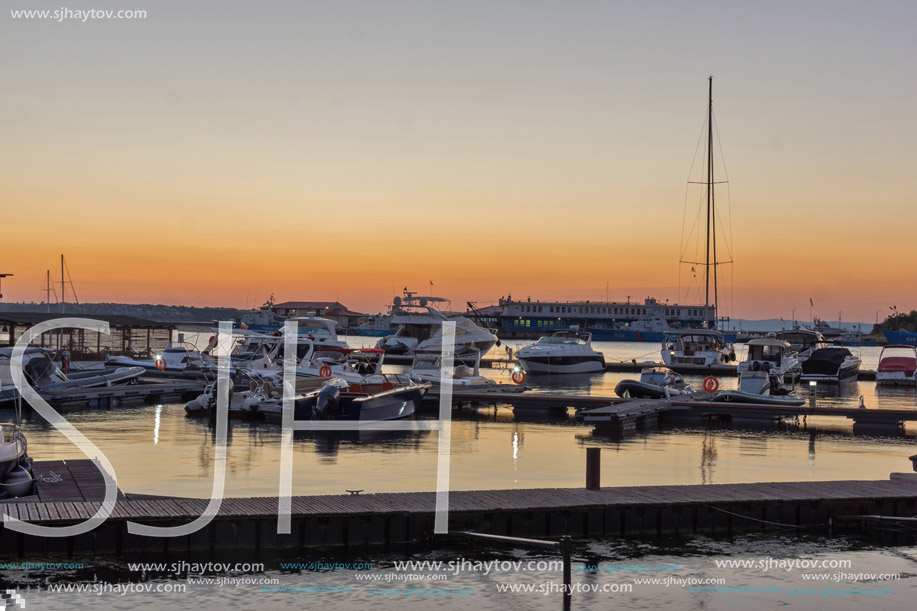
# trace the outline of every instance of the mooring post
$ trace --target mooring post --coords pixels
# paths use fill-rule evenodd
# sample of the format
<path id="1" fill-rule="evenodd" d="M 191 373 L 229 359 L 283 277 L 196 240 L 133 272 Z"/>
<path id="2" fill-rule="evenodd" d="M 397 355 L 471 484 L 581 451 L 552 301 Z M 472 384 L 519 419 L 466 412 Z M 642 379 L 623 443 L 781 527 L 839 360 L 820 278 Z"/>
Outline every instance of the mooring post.
<path id="1" fill-rule="evenodd" d="M 563 535 L 560 541 L 560 545 L 563 561 L 563 573 L 564 595 L 565 599 L 569 599 L 572 593 L 571 589 L 572 579 L 572 550 L 573 546 L 572 539 L 569 535 Z"/>
<path id="2" fill-rule="evenodd" d="M 917 455 L 913 455 L 908 458 L 912 461 L 912 467 L 915 472 L 917 472 Z"/>
<path id="3" fill-rule="evenodd" d="M 601 448 L 595 447 L 591 447 L 586 449 L 586 488 L 589 490 L 600 490 L 600 466 Z"/>

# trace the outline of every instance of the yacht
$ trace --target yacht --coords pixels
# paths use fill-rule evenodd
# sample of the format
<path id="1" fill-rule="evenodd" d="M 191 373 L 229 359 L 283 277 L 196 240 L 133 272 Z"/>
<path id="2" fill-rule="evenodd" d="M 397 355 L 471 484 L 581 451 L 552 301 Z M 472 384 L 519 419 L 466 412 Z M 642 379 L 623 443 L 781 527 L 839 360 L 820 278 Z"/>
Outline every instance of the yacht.
<path id="1" fill-rule="evenodd" d="M 828 346 L 823 335 L 819 332 L 814 330 L 797 328 L 790 330 L 776 332 L 776 338 L 788 342 L 791 346 L 791 350 L 796 353 L 797 360 L 801 363 L 807 359 L 816 351 Z"/>
<path id="2" fill-rule="evenodd" d="M 801 369 L 800 364 L 791 346 L 788 342 L 774 338 L 760 338 L 747 341 L 747 357 L 737 367 L 740 391 L 755 394 L 764 394 L 769 391 L 772 395 L 777 393 L 773 392 L 796 379 Z"/>
<path id="3" fill-rule="evenodd" d="M 732 345 L 727 345 L 722 332 L 712 329 L 685 329 L 683 330 L 670 330 L 664 335 L 661 354 L 664 363 L 668 366 L 689 365 L 712 366 L 727 364 L 735 359 L 735 353 Z"/>
<path id="4" fill-rule="evenodd" d="M 519 349 L 515 355 L 526 372 L 533 373 L 563 374 L 605 372 L 604 354 L 593 349 L 591 345 L 591 334 L 575 330 L 559 331 L 551 335 L 541 337 L 537 342 Z"/>
<path id="5" fill-rule="evenodd" d="M 415 292 L 405 291 L 405 299 L 395 298 L 392 308 L 392 323 L 397 326 L 396 333 L 380 339 L 376 346 L 389 354 L 412 356 L 416 353 L 439 353 L 442 349 L 442 326 L 444 322 L 455 322 L 455 350 L 457 355 L 465 353 L 469 355 L 476 351 L 485 354 L 498 343 L 497 337 L 491 330 L 481 327 L 465 316 L 438 309 L 431 304 L 447 302 L 441 297 L 417 297 Z"/>
<path id="6" fill-rule="evenodd" d="M 842 382 L 850 380 L 856 380 L 861 364 L 860 357 L 845 347 L 830 346 L 816 350 L 802 364 L 802 370 L 801 381 L 811 381 Z"/>
<path id="7" fill-rule="evenodd" d="M 396 329 L 392 324 L 392 319 L 391 315 L 379 315 L 372 316 L 365 322 L 357 326 L 351 327 L 350 331 L 353 335 L 375 337 L 384 337 L 392 334 Z"/>

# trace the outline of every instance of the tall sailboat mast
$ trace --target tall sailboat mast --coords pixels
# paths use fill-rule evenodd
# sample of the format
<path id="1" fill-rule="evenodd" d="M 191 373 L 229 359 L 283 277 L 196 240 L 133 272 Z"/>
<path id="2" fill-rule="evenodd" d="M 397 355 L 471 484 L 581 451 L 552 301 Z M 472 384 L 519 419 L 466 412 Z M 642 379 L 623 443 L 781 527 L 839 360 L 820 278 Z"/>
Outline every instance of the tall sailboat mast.
<path id="1" fill-rule="evenodd" d="M 713 269 L 713 295 L 714 313 L 713 328 L 717 327 L 718 311 L 718 295 L 716 245 L 716 233 L 715 229 L 716 217 L 715 212 L 713 132 L 712 75 L 708 79 L 708 121 L 707 168 L 707 195 L 706 228 L 705 284 L 705 318 L 708 318 L 710 303 L 710 277 L 711 265 Z M 711 327 L 709 319 L 706 324 Z M 712 247 L 712 262 L 711 259 L 711 245 Z"/>

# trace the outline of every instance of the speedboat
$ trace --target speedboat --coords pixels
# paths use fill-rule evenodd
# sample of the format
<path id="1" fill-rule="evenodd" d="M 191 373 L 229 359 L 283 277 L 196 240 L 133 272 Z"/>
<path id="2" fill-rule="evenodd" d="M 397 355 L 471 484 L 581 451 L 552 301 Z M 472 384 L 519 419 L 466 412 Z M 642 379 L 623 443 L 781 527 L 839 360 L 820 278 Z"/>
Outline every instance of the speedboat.
<path id="1" fill-rule="evenodd" d="M 351 349 L 347 352 L 319 349 L 312 347 L 307 353 L 296 368 L 297 376 L 328 378 L 332 376 L 343 379 L 349 383 L 353 382 L 358 383 L 366 376 L 372 374 L 380 374 L 385 352 L 380 349 L 367 348 L 363 349 Z"/>
<path id="2" fill-rule="evenodd" d="M 828 347 L 824 337 L 820 332 L 807 329 L 796 328 L 791 330 L 782 331 L 776 332 L 776 338 L 789 343 L 792 351 L 796 353 L 796 358 L 801 364 L 817 350 Z"/>
<path id="3" fill-rule="evenodd" d="M 802 370 L 801 381 L 843 382 L 856 379 L 861 365 L 861 358 L 844 347 L 825 347 L 814 351 L 802 364 Z"/>
<path id="4" fill-rule="evenodd" d="M 667 331 L 663 338 L 661 355 L 664 363 L 668 366 L 679 365 L 692 365 L 711 366 L 727 364 L 735 359 L 735 353 L 732 346 L 726 344 L 723 333 L 714 329 L 683 329 Z"/>
<path id="5" fill-rule="evenodd" d="M 358 383 L 348 383 L 338 378 L 326 383 L 314 396 L 295 403 L 294 419 L 299 420 L 344 420 L 357 421 L 398 419 L 412 416 L 431 385 L 427 383 L 417 384 L 408 377 L 402 375 L 374 374 L 364 378 Z"/>
<path id="6" fill-rule="evenodd" d="M 626 379 L 619 382 L 615 388 L 615 393 L 621 398 L 662 398 L 693 393 L 694 389 L 686 383 L 682 375 L 663 367 L 648 367 L 641 370 L 640 380 L 634 380 Z"/>
<path id="7" fill-rule="evenodd" d="M 72 390 L 91 388 L 129 383 L 143 375 L 145 371 L 142 367 L 120 367 L 113 370 L 93 370 L 65 373 L 52 358 L 54 351 L 37 347 L 27 347 L 24 352 L 22 362 L 24 376 L 27 382 L 41 395 L 53 394 L 58 396 Z M 2 348 L 0 352 L 0 404 L 17 399 L 20 395 L 13 382 L 11 368 L 11 360 L 13 348 Z"/>
<path id="8" fill-rule="evenodd" d="M 450 381 L 454 389 L 466 391 L 477 390 L 489 390 L 494 389 L 498 386 L 495 381 L 480 375 L 480 353 L 478 352 L 472 367 L 462 362 L 455 363 Z M 441 386 L 442 374 L 442 356 L 434 354 L 416 354 L 410 374 L 411 379 L 419 383 L 427 383 L 437 387 Z"/>
<path id="9" fill-rule="evenodd" d="M 917 347 L 908 345 L 887 345 L 882 349 L 876 374 L 876 384 L 917 385 Z"/>
<path id="10" fill-rule="evenodd" d="M 271 377 L 259 372 L 249 372 L 241 369 L 240 374 L 249 378 L 249 388 L 230 382 L 228 410 L 230 417 L 248 417 L 257 413 L 261 405 L 274 401 L 278 402 L 282 400 L 285 381 L 279 372 Z M 216 413 L 218 382 L 210 382 L 201 394 L 188 402 L 185 406 L 186 413 L 190 415 L 212 415 Z M 294 393 L 299 394 L 317 391 L 328 378 L 306 377 L 297 377 Z"/>
<path id="11" fill-rule="evenodd" d="M 537 342 L 519 349 L 516 353 L 516 357 L 526 372 L 531 373 L 563 374 L 605 372 L 605 356 L 591 347 L 591 333 L 582 333 L 574 329 L 569 331 L 559 331 L 551 335 L 541 337 Z"/>
<path id="12" fill-rule="evenodd" d="M 0 426 L 0 499 L 28 496 L 32 491 L 34 480 L 31 470 L 31 459 L 27 453 L 27 445 L 25 437 L 17 424 L 3 422 Z"/>
<path id="13" fill-rule="evenodd" d="M 769 390 L 774 394 L 774 390 L 780 388 L 797 377 L 801 369 L 798 361 L 788 342 L 772 338 L 758 338 L 747 341 L 747 358 L 738 365 L 737 372 L 739 379 L 739 390 L 755 394 L 763 394 Z"/>
<path id="14" fill-rule="evenodd" d="M 110 368 L 125 367 L 142 367 L 147 374 L 152 373 L 169 376 L 176 376 L 199 375 L 210 372 L 216 368 L 216 360 L 211 356 L 210 351 L 216 344 L 216 340 L 212 337 L 210 343 L 204 351 L 199 351 L 193 344 L 185 342 L 173 342 L 168 344 L 164 350 L 153 359 L 141 360 L 118 356 L 109 356 L 105 362 L 105 366 Z"/>
<path id="15" fill-rule="evenodd" d="M 396 332 L 379 340 L 376 347 L 390 354 L 411 356 L 418 352 L 439 353 L 442 349 L 442 328 L 444 322 L 454 322 L 456 327 L 454 339 L 456 354 L 477 350 L 483 355 L 498 343 L 497 336 L 490 330 L 479 326 L 467 317 L 435 308 L 432 304 L 447 302 L 441 297 L 417 297 L 415 292 L 405 291 L 405 298 L 396 297 L 392 306 L 392 324 L 397 326 Z"/>
<path id="16" fill-rule="evenodd" d="M 364 377 L 358 382 L 349 382 L 337 376 L 323 382 L 321 387 L 294 397 L 294 419 L 302 421 L 309 420 L 390 420 L 412 416 L 427 390 L 432 386 L 428 383 L 417 384 L 405 375 L 373 374 Z M 282 394 L 275 393 L 254 392 L 241 401 L 236 401 L 231 411 L 235 410 L 237 415 L 262 418 L 280 418 L 284 412 Z"/>

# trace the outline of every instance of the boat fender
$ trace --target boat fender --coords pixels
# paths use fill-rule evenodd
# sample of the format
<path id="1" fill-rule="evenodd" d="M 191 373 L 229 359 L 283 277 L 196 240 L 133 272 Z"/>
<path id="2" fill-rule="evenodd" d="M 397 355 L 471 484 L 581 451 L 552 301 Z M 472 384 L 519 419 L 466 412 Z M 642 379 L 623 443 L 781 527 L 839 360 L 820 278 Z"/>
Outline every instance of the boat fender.
<path id="1" fill-rule="evenodd" d="M 64 374 L 70 373 L 69 372 L 69 365 L 70 361 L 68 355 L 67 357 L 66 355 L 62 357 L 62 370 Z"/>
<path id="2" fill-rule="evenodd" d="M 719 385 L 717 378 L 713 376 L 706 376 L 703 381 L 703 386 L 704 390 L 711 393 L 716 391 L 718 389 Z"/>

